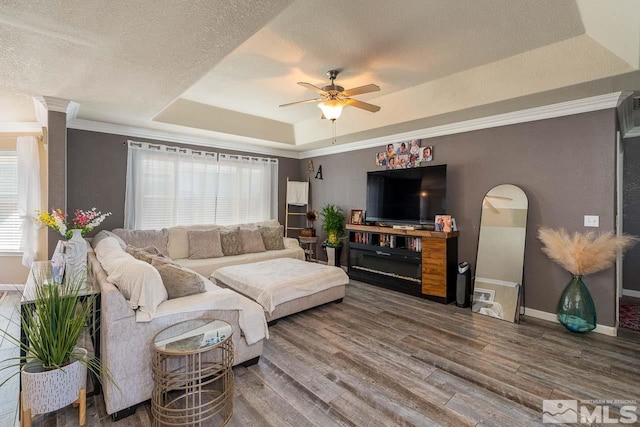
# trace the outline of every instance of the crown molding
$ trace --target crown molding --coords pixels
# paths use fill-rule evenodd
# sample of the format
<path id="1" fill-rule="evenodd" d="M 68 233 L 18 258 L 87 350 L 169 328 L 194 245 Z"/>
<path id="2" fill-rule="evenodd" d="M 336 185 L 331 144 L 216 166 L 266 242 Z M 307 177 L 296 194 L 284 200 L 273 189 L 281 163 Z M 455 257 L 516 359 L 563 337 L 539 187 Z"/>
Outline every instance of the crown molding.
<path id="1" fill-rule="evenodd" d="M 37 122 L 0 122 L 0 133 L 37 133 L 42 134 L 42 126 Z"/>
<path id="2" fill-rule="evenodd" d="M 33 96 L 33 99 L 36 116 L 38 123 L 40 123 L 42 127 L 48 127 L 48 112 L 50 111 L 66 113 L 66 117 L 67 123 L 75 119 L 78 113 L 80 105 L 78 103 L 71 101 L 53 97 L 41 96 Z"/>
<path id="3" fill-rule="evenodd" d="M 430 138 L 534 121 L 549 119 L 617 107 L 623 98 L 623 92 L 613 93 L 559 103 L 496 115 L 438 126 L 339 145 L 300 152 L 286 149 L 279 149 L 252 144 L 250 140 L 245 143 L 225 141 L 212 138 L 186 135 L 144 128 L 75 118 L 79 105 L 70 101 L 75 112 L 67 124 L 68 128 L 180 143 L 230 150 L 297 159 L 303 159 L 326 155 L 342 153 L 380 146 L 405 140 Z M 640 135 L 640 129 L 634 128 L 625 137 L 635 136 L 636 131 Z"/>
<path id="4" fill-rule="evenodd" d="M 305 151 L 300 152 L 301 159 L 346 152 L 369 148 L 412 139 L 424 139 L 490 128 L 541 120 L 601 110 L 611 108 L 616 108 L 621 92 L 607 94 L 559 103 L 475 119 L 438 126 L 355 142 L 347 144 Z"/>
<path id="5" fill-rule="evenodd" d="M 299 153 L 295 151 L 278 149 L 256 145 L 249 145 L 246 143 L 223 141 L 217 139 L 179 134 L 143 128 L 75 118 L 67 124 L 68 128 L 134 137 L 201 146 L 236 151 L 298 159 L 300 158 Z"/>

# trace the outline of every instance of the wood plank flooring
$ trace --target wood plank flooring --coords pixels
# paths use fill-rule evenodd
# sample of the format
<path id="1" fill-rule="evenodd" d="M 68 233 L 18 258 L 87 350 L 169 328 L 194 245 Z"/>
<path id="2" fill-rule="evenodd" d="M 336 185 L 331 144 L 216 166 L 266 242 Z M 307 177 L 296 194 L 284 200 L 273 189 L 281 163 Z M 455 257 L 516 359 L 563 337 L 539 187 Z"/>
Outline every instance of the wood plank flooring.
<path id="1" fill-rule="evenodd" d="M 430 426 L 523 426 L 542 425 L 542 399 L 640 400 L 640 339 L 634 333 L 616 338 L 596 334 L 576 335 L 555 324 L 525 317 L 522 323 L 517 325 L 474 314 L 470 310 L 435 303 L 352 281 L 342 304 L 330 304 L 282 319 L 270 329 L 271 336 L 258 365 L 235 368 L 234 414 L 229 426 Z M 102 397 L 89 401 L 87 426 L 151 426 L 149 404 L 141 405 L 133 416 L 114 424 L 105 414 Z M 34 426 L 77 426 L 77 410 L 68 408 L 60 412 L 37 419 Z"/>

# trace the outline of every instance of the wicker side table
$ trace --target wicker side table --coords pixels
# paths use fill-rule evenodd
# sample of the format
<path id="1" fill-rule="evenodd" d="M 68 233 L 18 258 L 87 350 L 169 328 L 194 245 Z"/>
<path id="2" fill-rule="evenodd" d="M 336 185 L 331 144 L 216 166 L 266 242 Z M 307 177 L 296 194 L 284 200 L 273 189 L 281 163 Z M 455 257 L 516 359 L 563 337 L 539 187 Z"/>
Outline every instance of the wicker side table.
<path id="1" fill-rule="evenodd" d="M 154 384 L 152 399 L 152 413 L 155 426 L 197 426 L 206 421 L 206 425 L 226 425 L 230 419 L 233 411 L 233 359 L 232 328 L 230 324 L 221 320 L 198 319 L 178 323 L 161 331 L 154 337 L 153 346 L 154 353 L 152 369 Z"/>

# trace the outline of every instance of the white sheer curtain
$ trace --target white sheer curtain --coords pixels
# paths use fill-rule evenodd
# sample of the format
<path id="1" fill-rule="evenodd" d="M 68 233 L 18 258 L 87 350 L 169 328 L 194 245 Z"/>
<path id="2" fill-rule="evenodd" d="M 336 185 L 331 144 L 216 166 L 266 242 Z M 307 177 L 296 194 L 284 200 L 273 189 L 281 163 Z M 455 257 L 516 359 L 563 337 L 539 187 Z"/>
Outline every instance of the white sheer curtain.
<path id="1" fill-rule="evenodd" d="M 22 264 L 27 267 L 31 267 L 31 265 L 38 255 L 38 230 L 41 226 L 34 221 L 36 210 L 41 208 L 40 164 L 39 155 L 38 138 L 34 136 L 17 137 L 16 149 L 18 164 L 18 213 L 22 221 L 22 235 L 20 248 L 23 253 Z"/>
<path id="2" fill-rule="evenodd" d="M 133 229 L 155 229 L 177 225 L 208 224 L 225 224 L 260 221 L 277 217 L 277 159 L 219 155 L 209 152 L 129 141 L 125 209 L 125 227 Z"/>
<path id="3" fill-rule="evenodd" d="M 218 199 L 216 213 L 216 224 L 225 224 L 255 222 L 270 219 L 277 218 L 278 194 L 278 164 L 275 159 L 271 159 L 243 156 L 220 154 L 219 159 Z"/>

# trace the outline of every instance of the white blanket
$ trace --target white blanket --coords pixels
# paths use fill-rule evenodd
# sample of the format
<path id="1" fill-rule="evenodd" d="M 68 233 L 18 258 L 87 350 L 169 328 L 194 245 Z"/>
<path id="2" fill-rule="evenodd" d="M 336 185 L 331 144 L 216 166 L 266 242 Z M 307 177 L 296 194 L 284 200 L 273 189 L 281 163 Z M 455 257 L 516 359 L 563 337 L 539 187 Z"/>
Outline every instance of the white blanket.
<path id="1" fill-rule="evenodd" d="M 288 181 L 287 188 L 287 203 L 293 205 L 303 206 L 308 204 L 309 182 Z"/>
<path id="2" fill-rule="evenodd" d="M 348 284 L 349 278 L 341 268 L 287 258 L 278 259 L 221 268 L 213 273 L 212 278 L 241 293 L 255 300 L 271 315 L 277 306 L 288 301 L 311 295 L 329 288 Z"/>
<path id="3" fill-rule="evenodd" d="M 196 294 L 174 299 L 167 300 L 158 306 L 155 315 L 156 318 L 173 314 L 206 310 L 239 310 L 239 325 L 248 345 L 251 345 L 263 339 L 269 337 L 267 324 L 264 313 L 261 306 L 229 289 L 221 289 L 214 285 L 211 287 L 207 284 L 207 292 Z"/>

